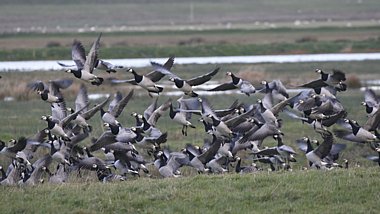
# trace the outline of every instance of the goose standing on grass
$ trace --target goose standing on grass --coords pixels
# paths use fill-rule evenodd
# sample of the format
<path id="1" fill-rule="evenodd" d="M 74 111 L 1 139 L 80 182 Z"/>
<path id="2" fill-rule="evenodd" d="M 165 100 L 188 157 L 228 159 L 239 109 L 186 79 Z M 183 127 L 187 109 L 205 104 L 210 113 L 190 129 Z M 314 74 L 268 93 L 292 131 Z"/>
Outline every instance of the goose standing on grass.
<path id="1" fill-rule="evenodd" d="M 72 47 L 72 58 L 75 63 L 77 67 L 77 69 L 72 69 L 66 70 L 66 72 L 71 73 L 77 78 L 98 86 L 102 84 L 104 80 L 102 77 L 99 77 L 94 74 L 93 73 L 96 66 L 98 62 L 98 53 L 101 34 L 100 34 L 97 39 L 93 44 L 86 58 L 85 54 L 85 50 L 80 42 L 76 40 L 74 40 Z"/>
<path id="2" fill-rule="evenodd" d="M 231 82 L 222 84 L 212 89 L 208 90 L 209 91 L 224 91 L 228 90 L 239 89 L 240 91 L 248 96 L 250 96 L 250 94 L 254 94 L 256 91 L 255 87 L 248 81 L 240 78 L 236 76 L 231 72 L 227 72 L 226 75 L 230 76 L 232 79 L 232 81 Z"/>

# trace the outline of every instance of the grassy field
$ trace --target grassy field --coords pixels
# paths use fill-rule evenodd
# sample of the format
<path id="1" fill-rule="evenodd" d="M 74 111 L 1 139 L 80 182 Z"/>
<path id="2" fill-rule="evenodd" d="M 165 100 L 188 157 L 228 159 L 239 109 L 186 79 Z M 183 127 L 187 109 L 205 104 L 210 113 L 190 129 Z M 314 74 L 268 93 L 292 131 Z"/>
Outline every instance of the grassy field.
<path id="1" fill-rule="evenodd" d="M 0 187 L 0 191 L 5 195 L 0 198 L 0 208 L 3 213 L 56 213 L 58 209 L 60 213 L 212 213 L 351 213 L 378 213 L 379 190 L 378 179 L 380 172 L 377 168 L 356 168 L 358 169 L 323 171 L 302 171 L 282 173 L 262 173 L 250 175 L 238 175 L 234 174 L 228 175 L 199 176 L 176 179 L 140 179 L 111 184 L 105 184 L 90 182 L 61 185 L 52 185 L 46 184 L 34 187 L 17 188 L 11 187 Z"/>
<path id="2" fill-rule="evenodd" d="M 231 1 L 227 0 L 211 1 L 185 1 L 181 0 L 155 1 L 95 1 L 64 1 L 33 1 L 33 3 L 23 0 L 18 1 L 2 1 L 0 9 L 0 20 L 6 20 L 0 28 L 0 32 L 34 31 L 38 32 L 91 31 L 95 29 L 114 30 L 128 30 L 143 26 L 147 29 L 152 28 L 183 27 L 187 28 L 196 26 L 225 28 L 238 23 L 249 24 L 260 27 L 271 27 L 273 23 L 287 22 L 294 26 L 296 20 L 311 22 L 311 25 L 323 23 L 328 24 L 335 21 L 351 22 L 357 20 L 376 20 L 380 18 L 378 11 L 380 7 L 380 3 L 375 0 L 358 1 L 328 0 L 315 1 L 311 0 L 284 0 L 280 2 L 275 0 L 264 1 L 260 0 L 252 1 L 245 0 Z"/>
<path id="3" fill-rule="evenodd" d="M 338 28 L 328 28 L 319 28 L 297 29 L 287 28 L 263 30 L 218 30 L 171 32 L 173 31 L 134 32 L 104 33 L 101 41 L 100 57 L 104 59 L 117 58 L 166 57 L 172 54 L 179 57 L 198 56 L 225 56 L 248 55 L 285 54 L 330 53 L 375 52 L 380 51 L 378 27 Z M 73 34 L 69 33 L 55 34 L 35 34 L 8 34 L 0 36 L 0 60 L 4 61 L 23 60 L 59 60 L 71 58 L 71 44 L 74 38 L 81 40 L 88 50 L 97 33 Z"/>

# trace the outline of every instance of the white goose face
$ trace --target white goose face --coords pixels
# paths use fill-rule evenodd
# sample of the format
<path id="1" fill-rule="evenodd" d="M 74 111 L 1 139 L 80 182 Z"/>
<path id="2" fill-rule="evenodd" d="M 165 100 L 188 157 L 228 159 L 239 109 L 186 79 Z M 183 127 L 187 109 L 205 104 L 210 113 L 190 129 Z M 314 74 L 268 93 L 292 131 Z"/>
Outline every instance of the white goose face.
<path id="1" fill-rule="evenodd" d="M 228 76 L 232 76 L 232 72 L 227 72 L 226 75 Z"/>
<path id="2" fill-rule="evenodd" d="M 47 117 L 46 116 L 42 116 L 41 119 L 42 120 L 47 120 Z"/>
<path id="3" fill-rule="evenodd" d="M 320 69 L 316 69 L 315 72 L 320 74 L 321 72 L 322 74 L 322 70 Z"/>
<path id="4" fill-rule="evenodd" d="M 266 85 L 267 83 L 268 82 L 264 80 L 260 83 L 263 85 Z"/>
<path id="5" fill-rule="evenodd" d="M 139 114 L 137 115 L 139 119 L 143 119 L 143 115 Z"/>
<path id="6" fill-rule="evenodd" d="M 366 102 L 361 102 L 361 105 L 366 106 L 367 105 Z"/>
<path id="7" fill-rule="evenodd" d="M 170 81 L 174 82 L 176 80 L 172 77 L 170 77 L 169 80 Z"/>
<path id="8" fill-rule="evenodd" d="M 108 123 L 103 123 L 103 126 L 106 127 L 110 127 L 110 124 Z"/>
<path id="9" fill-rule="evenodd" d="M 68 70 L 67 70 L 64 72 L 70 73 L 74 72 L 70 69 Z"/>
<path id="10" fill-rule="evenodd" d="M 132 73 L 133 73 L 134 70 L 131 68 L 130 68 L 126 71 Z"/>

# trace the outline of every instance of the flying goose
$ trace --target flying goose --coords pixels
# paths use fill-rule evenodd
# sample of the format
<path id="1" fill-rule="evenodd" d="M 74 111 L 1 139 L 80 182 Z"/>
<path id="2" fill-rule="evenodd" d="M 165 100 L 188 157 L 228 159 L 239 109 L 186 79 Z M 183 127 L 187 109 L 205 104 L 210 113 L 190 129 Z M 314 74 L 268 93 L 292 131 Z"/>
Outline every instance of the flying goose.
<path id="1" fill-rule="evenodd" d="M 170 108 L 171 102 L 171 98 L 169 98 L 169 99 L 152 112 L 150 116 L 147 120 L 147 123 L 154 127 L 155 127 L 159 118 Z"/>
<path id="2" fill-rule="evenodd" d="M 27 143 L 27 139 L 24 137 L 20 137 L 17 141 L 14 139 L 12 139 L 8 142 L 14 145 L 10 146 L 6 146 L 4 142 L 0 140 L 0 154 L 4 155 L 10 158 L 15 158 L 17 152 L 21 151 L 26 147 Z"/>
<path id="3" fill-rule="evenodd" d="M 88 108 L 89 104 L 90 104 L 89 100 L 86 86 L 82 83 L 79 91 L 75 100 L 75 110 L 71 108 L 67 108 L 67 109 L 71 115 L 77 111 L 79 111 L 79 112 L 78 116 L 74 119 L 73 118 L 72 123 L 76 124 L 80 127 L 87 130 L 87 131 L 91 131 L 92 129 L 91 125 L 90 125 L 86 122 L 93 116 L 102 108 L 106 105 L 110 98 L 111 97 L 107 97 L 107 99 L 91 108 Z"/>
<path id="4" fill-rule="evenodd" d="M 40 96 L 42 100 L 47 102 L 50 103 L 59 103 L 63 101 L 63 97 L 60 91 L 60 89 L 65 89 L 69 87 L 72 84 L 73 80 L 67 79 L 63 79 L 59 80 L 50 80 L 47 84 L 41 81 L 37 81 L 29 83 L 27 87 L 37 92 Z"/>
<path id="5" fill-rule="evenodd" d="M 46 155 L 45 155 L 40 158 L 33 163 L 33 171 L 24 183 L 24 184 L 29 185 L 36 185 L 42 182 L 43 181 L 41 178 L 43 173 L 46 172 L 47 167 L 51 164 L 52 160 L 52 157 L 48 154 Z"/>
<path id="6" fill-rule="evenodd" d="M 200 151 L 190 144 L 187 145 L 185 150 L 189 156 L 190 160 L 190 161 L 189 165 L 193 167 L 197 170 L 198 173 L 202 173 L 208 171 L 205 167 L 206 164 L 214 158 L 218 151 L 221 145 L 222 141 L 221 139 L 217 138 L 217 136 L 213 135 L 213 140 L 210 147 L 209 146 L 208 150 L 202 153 Z"/>
<path id="7" fill-rule="evenodd" d="M 112 80 L 112 83 L 127 83 L 135 85 L 138 85 L 144 89 L 148 91 L 148 95 L 152 97 L 151 93 L 156 93 L 158 94 L 163 91 L 163 87 L 156 85 L 155 83 L 162 79 L 165 75 L 164 73 L 159 70 L 161 69 L 155 69 L 158 68 L 164 67 L 166 71 L 172 68 L 174 61 L 174 57 L 170 57 L 164 65 L 160 65 L 157 63 L 160 66 L 153 66 L 154 70 L 145 75 L 141 75 L 137 73 L 134 69 L 130 68 L 126 72 L 132 73 L 134 77 L 133 79 L 123 80 Z"/>
<path id="8" fill-rule="evenodd" d="M 347 85 L 343 82 L 346 80 L 345 73 L 341 71 L 337 70 L 333 70 L 333 74 L 326 73 L 319 69 L 315 71 L 320 74 L 320 78 L 318 79 L 302 85 L 299 87 L 313 88 L 316 93 L 320 94 L 321 92 L 321 88 L 329 88 L 330 90 L 339 91 L 344 91 L 347 89 Z"/>
<path id="9" fill-rule="evenodd" d="M 276 104 L 277 103 L 285 100 L 289 98 L 289 93 L 288 95 L 287 90 L 283 84 L 280 80 L 274 80 L 270 82 L 266 82 L 265 80 L 260 83 L 264 85 L 264 87 L 263 88 L 258 91 L 266 94 L 262 100 L 266 108 L 270 108 Z"/>
<path id="10" fill-rule="evenodd" d="M 20 163 L 16 161 L 18 160 L 13 160 L 11 164 L 12 168 L 8 167 L 9 172 L 6 178 L 4 179 L 0 182 L 0 186 L 3 185 L 9 186 L 11 185 L 15 185 L 20 181 L 22 172 L 24 171 L 26 166 L 25 165 L 24 163 Z"/>
<path id="11" fill-rule="evenodd" d="M 189 156 L 181 152 L 171 152 L 170 155 L 169 159 L 167 160 L 166 164 L 160 167 L 159 170 L 160 175 L 166 178 L 169 177 L 177 177 L 180 176 L 176 174 L 176 171 L 181 167 L 189 164 Z M 160 156 L 164 155 L 162 154 L 164 153 L 159 153 Z"/>
<path id="12" fill-rule="evenodd" d="M 187 136 L 187 127 L 196 128 L 192 123 L 187 120 L 186 113 L 177 109 L 178 110 L 174 110 L 171 102 L 170 104 L 170 108 L 169 115 L 171 119 L 175 122 L 180 124 L 181 126 L 182 124 L 182 134 L 185 136 Z"/>
<path id="13" fill-rule="evenodd" d="M 219 67 L 203 75 L 191 78 L 191 79 L 186 80 L 182 79 L 173 73 L 164 69 L 163 70 L 164 73 L 169 76 L 169 80 L 173 82 L 174 82 L 175 86 L 185 94 L 190 96 L 192 97 L 196 97 L 199 95 L 193 91 L 193 86 L 195 86 L 200 85 L 208 81 L 214 76 L 217 74 L 220 68 Z"/>
<path id="14" fill-rule="evenodd" d="M 306 157 L 309 162 L 309 166 L 311 167 L 313 166 L 319 169 L 321 168 L 325 168 L 327 164 L 327 163 L 322 160 L 330 153 L 334 141 L 334 137 L 333 134 L 329 131 L 325 129 L 318 129 L 315 131 L 319 132 L 324 140 L 320 145 L 313 150 L 312 151 L 310 147 L 306 153 Z"/>
<path id="15" fill-rule="evenodd" d="M 114 99 L 110 102 L 107 112 L 102 108 L 100 108 L 100 110 L 101 118 L 104 123 L 108 123 L 108 124 L 121 126 L 120 122 L 116 120 L 120 115 L 126 106 L 133 96 L 134 90 L 131 90 L 124 98 L 120 91 L 116 91 L 118 92 L 114 95 Z"/>
<path id="16" fill-rule="evenodd" d="M 240 78 L 236 76 L 231 72 L 227 72 L 226 75 L 231 77 L 232 81 L 231 82 L 222 84 L 212 89 L 208 90 L 209 91 L 223 91 L 228 90 L 239 89 L 240 91 L 248 96 L 251 94 L 255 93 L 256 91 L 255 87 L 248 81 Z"/>
<path id="17" fill-rule="evenodd" d="M 288 146 L 283 144 L 283 140 L 281 135 L 276 134 L 272 137 L 276 140 L 277 140 L 277 146 L 275 147 L 267 148 L 253 153 L 257 155 L 271 156 L 275 155 L 279 155 L 282 157 L 286 164 L 289 164 L 290 161 L 294 162 L 295 161 L 294 155 L 296 155 L 297 154 L 292 147 Z"/>
<path id="18" fill-rule="evenodd" d="M 344 123 L 349 124 L 348 128 L 343 130 L 334 130 L 334 133 L 337 137 L 350 141 L 363 143 L 368 142 L 374 142 L 379 141 L 379 138 L 374 134 L 359 125 L 356 121 L 348 119 L 343 119 Z"/>
<path id="19" fill-rule="evenodd" d="M 71 73 L 77 78 L 98 86 L 102 84 L 104 80 L 102 77 L 99 77 L 94 74 L 93 73 L 94 69 L 98 63 L 98 53 L 101 34 L 100 33 L 97 39 L 96 39 L 88 53 L 87 58 L 85 55 L 85 50 L 81 43 L 77 40 L 74 40 L 72 47 L 72 58 L 75 63 L 77 68 L 75 69 L 70 69 L 66 70 L 66 72 Z"/>

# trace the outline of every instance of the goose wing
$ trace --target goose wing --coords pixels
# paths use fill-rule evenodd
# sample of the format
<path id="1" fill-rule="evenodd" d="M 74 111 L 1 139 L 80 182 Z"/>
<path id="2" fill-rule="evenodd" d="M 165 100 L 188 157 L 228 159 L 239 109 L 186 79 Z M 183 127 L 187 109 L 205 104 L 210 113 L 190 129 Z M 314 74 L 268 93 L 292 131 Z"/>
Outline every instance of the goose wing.
<path id="1" fill-rule="evenodd" d="M 216 68 L 210 72 L 206 74 L 192 78 L 188 80 L 187 81 L 188 84 L 192 86 L 195 86 L 200 85 L 208 81 L 219 72 L 220 68 L 218 67 Z"/>
<path id="2" fill-rule="evenodd" d="M 172 74 L 170 71 L 174 63 L 174 56 L 168 59 L 165 64 L 161 65 L 161 64 L 155 62 L 151 62 L 152 67 L 153 65 L 154 70 L 146 75 L 144 75 L 153 81 L 153 82 L 157 82 L 163 78 L 166 74 L 164 73 L 169 72 Z"/>
<path id="3" fill-rule="evenodd" d="M 218 151 L 221 146 L 221 140 L 219 139 L 214 135 L 213 137 L 213 141 L 209 149 L 200 155 L 199 154 L 198 158 L 203 164 L 205 164 L 214 158 L 214 157 Z"/>
<path id="4" fill-rule="evenodd" d="M 132 98 L 134 90 L 131 90 L 128 95 L 123 98 L 115 105 L 110 113 L 116 118 L 120 115 L 123 110 L 128 103 L 131 98 Z"/>
<path id="5" fill-rule="evenodd" d="M 212 89 L 207 90 L 209 91 L 223 91 L 236 89 L 236 86 L 231 82 L 227 83 L 224 83 Z"/>
<path id="6" fill-rule="evenodd" d="M 86 61 L 85 49 L 80 41 L 76 40 L 74 40 L 72 46 L 72 59 L 75 63 L 78 69 L 82 69 L 83 68 Z"/>
<path id="7" fill-rule="evenodd" d="M 94 151 L 98 150 L 107 145 L 112 144 L 116 142 L 116 136 L 109 131 L 104 131 L 101 136 L 89 147 L 89 151 L 93 152 Z"/>
<path id="8" fill-rule="evenodd" d="M 147 122 L 153 126 L 156 126 L 157 120 L 162 116 L 164 112 L 168 110 L 171 104 L 171 100 L 170 97 L 167 101 L 154 111 L 153 112 L 149 118 Z"/>
<path id="9" fill-rule="evenodd" d="M 110 99 L 110 95 L 109 97 L 99 104 L 96 105 L 90 109 L 83 113 L 82 112 L 82 117 L 87 120 L 91 118 L 94 115 L 102 108 L 105 106 Z"/>
<path id="10" fill-rule="evenodd" d="M 75 100 L 75 109 L 76 111 L 83 108 L 85 106 L 89 103 L 89 100 L 86 86 L 83 84 L 81 84 L 80 89 Z M 88 109 L 82 109 L 85 111 Z"/>
<path id="11" fill-rule="evenodd" d="M 158 97 L 156 97 L 152 103 L 150 104 L 152 105 L 147 106 L 149 107 L 145 109 L 144 114 L 144 118 L 148 120 L 149 118 L 157 107 Z"/>
<path id="12" fill-rule="evenodd" d="M 98 59 L 98 52 L 100 45 L 100 39 L 102 34 L 99 34 L 98 38 L 96 40 L 93 44 L 88 54 L 85 62 L 84 65 L 83 69 L 91 73 L 93 72 L 95 65 Z"/>
<path id="13" fill-rule="evenodd" d="M 27 143 L 27 139 L 24 137 L 20 137 L 16 143 L 12 147 L 8 147 L 7 150 L 13 153 L 16 153 L 23 150 L 26 146 Z"/>
<path id="14" fill-rule="evenodd" d="M 314 151 L 315 154 L 322 159 L 327 156 L 330 152 L 331 151 L 334 139 L 333 135 L 330 131 L 326 130 L 317 130 L 317 132 L 319 132 L 324 140 Z"/>

